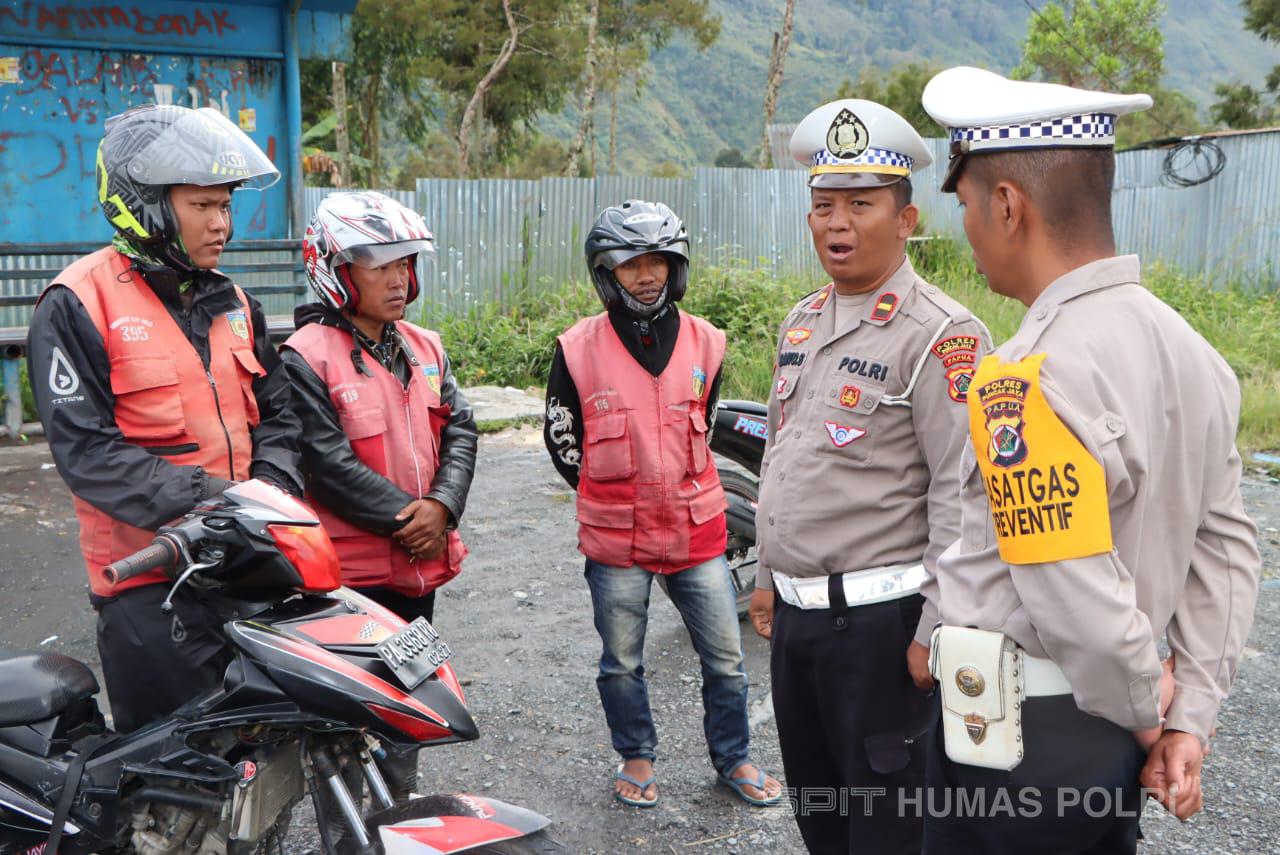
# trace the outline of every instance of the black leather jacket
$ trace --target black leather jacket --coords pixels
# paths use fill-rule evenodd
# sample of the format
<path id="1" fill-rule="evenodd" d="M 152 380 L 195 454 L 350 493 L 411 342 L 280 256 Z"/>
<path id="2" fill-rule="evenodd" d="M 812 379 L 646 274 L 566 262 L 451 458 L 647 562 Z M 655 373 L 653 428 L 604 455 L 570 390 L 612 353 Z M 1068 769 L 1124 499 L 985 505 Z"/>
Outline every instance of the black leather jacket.
<path id="1" fill-rule="evenodd" d="M 381 536 L 388 536 L 406 523 L 394 519 L 398 512 L 416 498 L 431 498 L 440 501 L 450 513 L 450 525 L 455 527 L 463 513 L 475 470 L 478 436 L 471 406 L 458 387 L 447 356 L 442 367 L 440 400 L 451 408 L 450 420 L 442 428 L 439 447 L 439 466 L 425 497 L 412 496 L 358 460 L 343 429 L 326 385 L 300 354 L 284 345 L 280 354 L 293 388 L 293 406 L 302 426 L 300 441 L 306 487 L 311 496 L 344 520 Z M 295 324 L 298 329 L 311 322 L 353 331 L 350 322 L 335 310 L 319 303 L 300 305 L 295 312 Z M 404 355 L 398 351 L 395 373 L 403 379 Z M 364 361 L 376 361 L 375 355 L 366 348 L 356 351 Z"/>

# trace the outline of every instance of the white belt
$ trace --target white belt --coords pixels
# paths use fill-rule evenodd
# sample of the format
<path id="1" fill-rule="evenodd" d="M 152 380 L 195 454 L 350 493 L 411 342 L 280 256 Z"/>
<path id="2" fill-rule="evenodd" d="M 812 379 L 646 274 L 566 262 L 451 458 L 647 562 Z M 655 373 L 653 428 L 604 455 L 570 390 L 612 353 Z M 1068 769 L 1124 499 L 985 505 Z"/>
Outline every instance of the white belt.
<path id="1" fill-rule="evenodd" d="M 866 605 L 897 599 L 916 592 L 929 576 L 921 563 L 890 566 L 842 573 L 846 604 L 851 607 Z M 828 577 L 791 578 L 774 570 L 772 574 L 775 590 L 784 602 L 801 609 L 830 608 Z"/>
<path id="2" fill-rule="evenodd" d="M 1061 668 L 1049 659 L 1034 657 L 1023 651 L 1021 661 L 1024 673 L 1023 685 L 1026 696 L 1034 697 L 1072 694 L 1072 687 Z"/>

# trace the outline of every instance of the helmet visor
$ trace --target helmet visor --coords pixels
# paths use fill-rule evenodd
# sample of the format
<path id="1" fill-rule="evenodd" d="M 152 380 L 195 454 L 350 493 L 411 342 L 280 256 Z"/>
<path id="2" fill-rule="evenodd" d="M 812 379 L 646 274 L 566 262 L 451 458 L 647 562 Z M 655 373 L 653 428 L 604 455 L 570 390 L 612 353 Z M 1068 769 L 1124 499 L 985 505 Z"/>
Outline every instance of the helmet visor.
<path id="1" fill-rule="evenodd" d="M 432 240 L 420 239 L 392 243 L 368 244 L 352 247 L 335 254 L 332 263 L 335 266 L 346 263 L 353 263 L 365 268 L 375 268 L 409 256 L 416 255 L 430 257 L 434 256 L 434 246 Z"/>
<path id="2" fill-rule="evenodd" d="M 251 189 L 265 189 L 280 180 L 280 173 L 256 144 L 238 127 L 216 110 L 204 108 L 186 112 L 130 159 L 127 165 L 129 178 L 140 184 L 154 185 L 189 184 L 211 186 L 234 183 Z"/>
<path id="3" fill-rule="evenodd" d="M 609 270 L 614 270 L 619 264 L 649 253 L 670 255 L 679 258 L 688 259 L 687 244 L 683 241 L 678 241 L 659 249 L 637 248 L 632 248 L 609 250 L 598 253 L 594 259 L 594 266 L 602 266 Z"/>

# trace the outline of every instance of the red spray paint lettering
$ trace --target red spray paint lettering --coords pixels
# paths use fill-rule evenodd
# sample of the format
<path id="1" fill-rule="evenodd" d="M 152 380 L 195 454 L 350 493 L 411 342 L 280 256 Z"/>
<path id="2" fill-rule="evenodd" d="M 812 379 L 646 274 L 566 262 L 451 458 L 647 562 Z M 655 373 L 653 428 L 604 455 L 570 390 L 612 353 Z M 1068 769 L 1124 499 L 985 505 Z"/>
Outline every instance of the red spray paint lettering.
<path id="1" fill-rule="evenodd" d="M 118 6 L 77 7 L 73 6 L 37 4 L 28 0 L 18 7 L 10 5 L 0 6 L 0 23 L 9 20 L 19 27 L 43 33 L 53 31 L 100 34 L 108 30 L 125 30 L 140 35 L 170 34 L 189 37 L 204 33 L 220 37 L 229 32 L 237 32 L 238 26 L 230 20 L 231 9 L 208 8 L 208 13 L 199 9 L 190 14 L 177 13 L 149 15 L 134 7 L 128 9 Z"/>

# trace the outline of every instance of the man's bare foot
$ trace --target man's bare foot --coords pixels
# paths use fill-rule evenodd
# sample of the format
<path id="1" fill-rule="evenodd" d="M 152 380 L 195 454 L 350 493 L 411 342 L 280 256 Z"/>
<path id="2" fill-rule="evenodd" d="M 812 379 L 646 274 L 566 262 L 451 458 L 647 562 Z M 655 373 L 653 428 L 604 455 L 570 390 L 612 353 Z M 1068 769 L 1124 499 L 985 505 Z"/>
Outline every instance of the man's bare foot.
<path id="1" fill-rule="evenodd" d="M 764 786 L 763 790 L 751 784 L 744 783 L 740 785 L 742 793 L 753 799 L 767 801 L 775 800 L 780 796 L 782 789 L 780 782 L 771 776 L 766 774 L 764 780 Z M 761 771 L 753 764 L 748 762 L 742 764 L 735 768 L 729 778 L 734 779 L 749 779 L 753 781 L 758 780 Z"/>
<path id="2" fill-rule="evenodd" d="M 615 794 L 625 800 L 633 802 L 654 802 L 657 798 L 657 791 L 656 782 L 652 781 L 653 776 L 653 765 L 651 761 L 645 758 L 633 758 L 624 762 L 615 781 Z M 650 782 L 643 789 L 622 777 L 622 774 L 639 782 Z"/>

